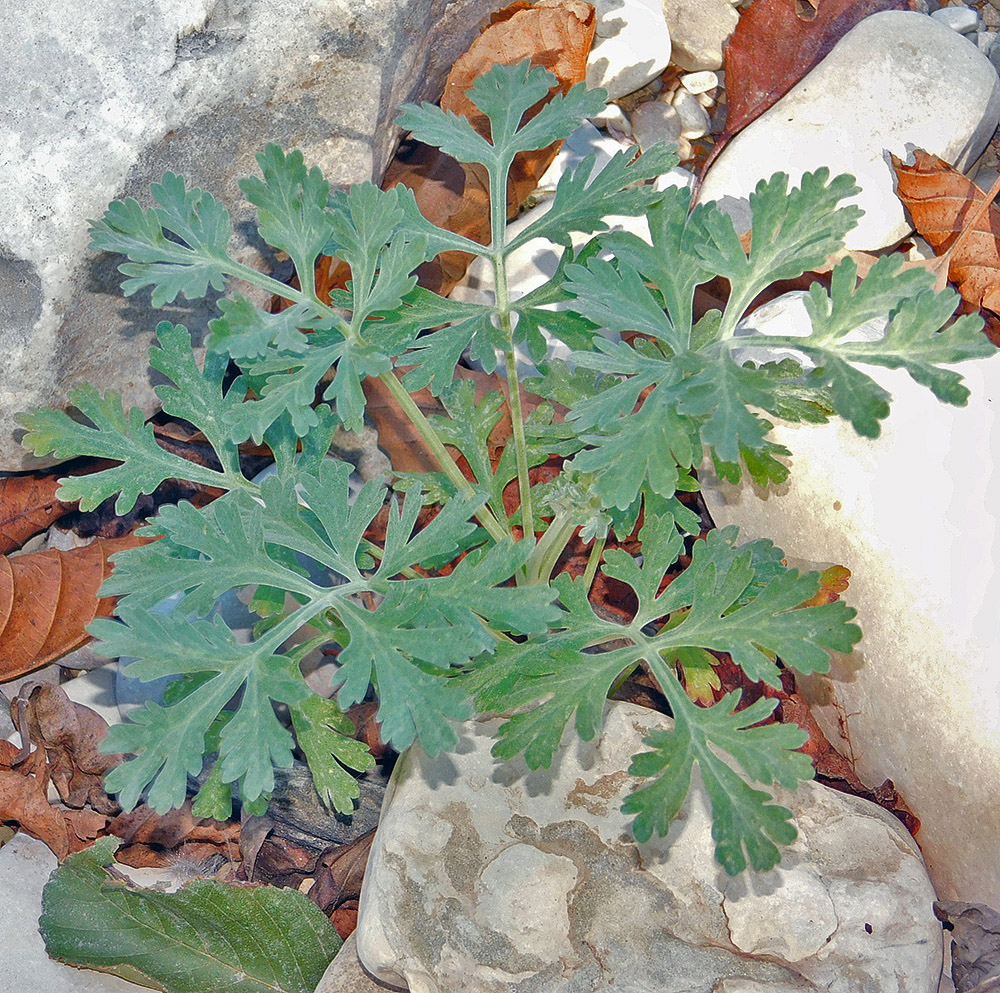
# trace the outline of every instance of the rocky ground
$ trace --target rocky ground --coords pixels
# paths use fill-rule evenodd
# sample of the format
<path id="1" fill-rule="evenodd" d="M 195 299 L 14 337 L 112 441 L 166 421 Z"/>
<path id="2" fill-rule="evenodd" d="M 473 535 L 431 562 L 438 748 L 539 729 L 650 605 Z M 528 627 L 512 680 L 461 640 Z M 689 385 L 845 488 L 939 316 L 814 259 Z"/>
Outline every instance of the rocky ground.
<path id="1" fill-rule="evenodd" d="M 615 702 L 602 739 L 567 756 L 548 777 L 514 768 L 500 777 L 488 756 L 488 723 L 469 723 L 459 754 L 434 761 L 412 751 L 398 764 L 372 851 L 355 931 L 316 993 L 362 993 L 406 987 L 412 993 L 572 992 L 599 989 L 749 993 L 761 989 L 932 993 L 950 989 L 950 967 L 941 980 L 942 929 L 932 907 L 936 896 L 1000 907 L 998 678 L 989 648 L 1000 643 L 993 566 L 1000 485 L 989 478 L 992 452 L 1000 450 L 991 405 L 1000 383 L 992 363 L 964 371 L 974 392 L 969 408 L 943 408 L 890 371 L 884 378 L 898 405 L 881 440 L 859 439 L 842 430 L 780 428 L 799 458 L 780 502 L 706 478 L 706 504 L 719 525 L 738 522 L 746 537 L 771 536 L 799 565 L 847 564 L 852 570 L 851 597 L 866 635 L 860 668 L 839 672 L 847 691 L 818 679 L 805 690 L 829 739 L 852 751 L 861 778 L 874 785 L 890 778 L 922 820 L 918 847 L 897 820 L 876 805 L 813 783 L 780 799 L 793 810 L 801 834 L 777 870 L 754 878 L 725 876 L 710 857 L 708 802 L 697 786 L 686 815 L 663 844 L 634 845 L 618 808 L 628 786 L 623 757 L 662 715 Z M 711 155 L 698 197 L 717 201 L 747 229 L 747 198 L 759 179 L 784 170 L 794 181 L 821 165 L 857 176 L 865 217 L 847 247 L 875 254 L 901 243 L 913 260 L 929 255 L 899 200 L 885 150 L 928 149 L 989 186 L 998 172 L 1000 1 L 945 5 L 929 0 L 863 20 L 791 90 L 714 155 L 727 121 L 724 49 L 748 4 L 716 0 L 602 0 L 586 80 L 609 90 L 609 106 L 570 140 L 539 185 L 531 211 L 542 211 L 559 175 L 593 152 L 602 166 L 621 147 L 676 141 L 682 164 L 657 182 L 691 187 Z M 49 235 L 62 245 L 58 257 L 32 243 L 42 207 L 36 191 L 17 190 L 20 229 L 6 234 L 24 258 L 6 271 L 26 337 L 0 388 L 0 410 L 57 397 L 65 368 L 84 375 L 109 350 L 120 357 L 102 373 L 113 387 L 127 379 L 143 404 L 145 341 L 121 355 L 114 335 L 85 347 L 77 328 L 96 318 L 121 318 L 85 295 L 96 273 L 79 265 L 82 224 L 112 196 L 145 185 L 194 139 L 183 131 L 173 146 L 159 132 L 205 108 L 183 87 L 148 100 L 140 125 L 158 136 L 114 147 L 119 175 L 86 181 L 87 190 L 54 198 Z M 30 923 L 38 918 L 41 886 L 55 861 L 44 845 L 22 835 L 0 848 L 0 930 L 17 938 L 0 950 L 0 968 L 26 993 L 52 989 L 123 992 L 134 984 L 50 963 Z M 380 106 L 360 121 L 345 110 L 338 139 L 353 155 L 345 181 L 382 171 L 389 154 L 387 113 Z M 420 29 L 392 22 L 401 37 L 393 58 L 443 45 L 438 61 L 455 58 L 487 3 L 465 3 L 464 20 Z M 794 335 L 806 318 L 798 290 L 769 302 L 741 332 Z M 511 266 L 512 291 L 525 293 L 555 268 L 557 246 L 531 242 Z M 114 673 L 106 667 L 65 685 L 75 699 L 118 718 Z M 237 53 L 242 26 L 213 13 L 183 37 Z M 271 97 L 289 102 L 282 120 L 311 111 L 308 99 L 273 81 L 268 55 L 260 55 Z M 248 170 L 243 155 L 207 164 L 203 185 L 218 189 Z M 36 184 L 60 171 L 42 127 L 29 154 Z M 443 75 L 434 59 L 428 75 L 408 77 L 399 102 L 428 93 Z M 490 290 L 486 273 L 474 266 L 452 293 L 470 300 Z M 350 47 L 308 20 L 310 53 Z M 38 354 L 59 355 L 30 376 L 21 397 L 10 386 Z M 357 36 L 390 23 L 389 6 L 376 4 Z M 172 39 L 175 76 L 200 56 Z M 216 94 L 210 135 L 226 135 L 223 94 Z M 321 71 L 303 58 L 293 73 L 298 87 Z M 24 467 L 11 445 L 0 449 L 0 470 Z M 159 50 L 138 25 L 137 59 Z M 344 106 L 364 104 L 369 90 L 345 92 Z M 128 89 L 105 66 L 101 86 Z M 49 346 L 57 325 L 71 330 L 57 350 Z M 373 784 L 368 806 L 377 809 L 385 784 Z M 986 977 L 966 970 L 960 992 Z M 622 218 L 621 227 L 645 234 L 644 223 Z M 70 107 L 51 129 L 73 126 Z M 358 460 L 379 458 L 373 439 Z M 259 84 L 234 75 L 231 87 Z M 54 82 L 40 71 L 39 93 Z M 214 77 L 234 71 L 223 59 Z M 265 18 L 254 31 L 277 31 Z M 113 283 L 113 267 L 95 277 Z"/>

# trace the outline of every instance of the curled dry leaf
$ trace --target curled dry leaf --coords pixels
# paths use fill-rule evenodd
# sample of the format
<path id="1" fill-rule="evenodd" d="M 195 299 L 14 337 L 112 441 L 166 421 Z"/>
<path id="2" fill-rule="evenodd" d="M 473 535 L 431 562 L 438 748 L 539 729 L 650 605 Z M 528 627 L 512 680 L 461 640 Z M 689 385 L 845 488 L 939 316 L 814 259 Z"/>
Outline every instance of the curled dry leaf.
<path id="1" fill-rule="evenodd" d="M 180 808 L 159 814 L 146 804 L 141 804 L 130 812 L 121 814 L 108 823 L 108 832 L 122 839 L 123 844 L 115 856 L 118 861 L 134 867 L 166 868 L 176 865 L 179 859 L 191 862 L 199 862 L 220 854 L 230 861 L 237 858 L 240 828 L 237 821 L 221 822 L 206 818 L 196 818 L 191 811 L 191 801 L 187 800 Z"/>
<path id="2" fill-rule="evenodd" d="M 38 668 L 89 641 L 85 628 L 96 616 L 108 616 L 113 612 L 114 598 L 99 598 L 98 591 L 102 582 L 112 571 L 110 555 L 149 541 L 130 535 L 114 539 L 97 539 L 86 547 L 66 551 L 50 550 L 11 557 L 0 555 L 0 682 L 12 679 Z"/>
<path id="3" fill-rule="evenodd" d="M 907 0 L 813 0 L 809 4 L 799 0 L 757 0 L 742 11 L 738 24 L 725 49 L 726 96 L 728 108 L 726 128 L 716 143 L 702 170 L 702 175 L 729 141 L 775 103 L 824 58 L 843 35 L 866 17 L 880 11 L 913 9 Z"/>
<path id="4" fill-rule="evenodd" d="M 122 761 L 122 756 L 100 754 L 99 747 L 107 733 L 108 725 L 104 718 L 88 707 L 71 701 L 62 687 L 51 683 L 29 682 L 23 686 L 11 705 L 12 719 L 28 745 L 33 745 L 45 751 L 50 777 L 62 800 L 70 807 L 81 808 L 87 803 L 100 814 L 109 815 L 119 813 L 118 804 L 108 796 L 103 787 L 103 776 Z"/>
<path id="5" fill-rule="evenodd" d="M 374 836 L 373 830 L 350 844 L 330 848 L 320 856 L 315 873 L 315 881 L 306 894 L 331 918 L 341 937 L 346 938 L 357 925 L 357 904 Z"/>
<path id="6" fill-rule="evenodd" d="M 906 165 L 893 154 L 892 163 L 898 179 L 897 194 L 909 212 L 917 231 L 931 246 L 947 268 L 947 277 L 955 283 L 964 301 L 975 312 L 982 308 L 1000 315 L 1000 210 L 991 204 L 993 198 L 943 160 L 921 149 L 915 149 L 913 165 Z"/>
<path id="7" fill-rule="evenodd" d="M 44 750 L 38 749 L 21 762 L 21 755 L 9 743 L 3 742 L 4 747 L 0 753 L 0 821 L 15 822 L 19 827 L 48 845 L 61 861 L 70 852 L 70 833 L 62 813 L 51 806 L 47 798 L 49 778 Z"/>

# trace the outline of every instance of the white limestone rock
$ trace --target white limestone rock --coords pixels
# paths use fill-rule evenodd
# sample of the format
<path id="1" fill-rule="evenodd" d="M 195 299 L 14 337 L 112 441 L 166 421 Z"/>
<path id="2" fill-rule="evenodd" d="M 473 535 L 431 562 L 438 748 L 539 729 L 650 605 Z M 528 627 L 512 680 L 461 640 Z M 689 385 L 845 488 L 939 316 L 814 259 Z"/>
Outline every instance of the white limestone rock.
<path id="1" fill-rule="evenodd" d="M 888 152 L 905 158 L 914 146 L 925 149 L 964 170 L 984 149 L 1000 120 L 1000 81 L 994 68 L 974 43 L 926 15 L 905 11 L 886 11 L 868 17 L 843 36 L 827 57 L 788 93 L 731 141 L 708 171 L 698 199 L 717 202 L 736 219 L 738 231 L 749 229 L 748 197 L 760 180 L 780 171 L 789 174 L 794 187 L 804 173 L 827 165 L 833 175 L 847 172 L 855 177 L 863 192 L 851 201 L 864 209 L 865 215 L 847 238 L 847 248 L 873 250 L 892 245 L 910 232 L 910 223 L 895 193 L 895 179 Z"/>
<path id="2" fill-rule="evenodd" d="M 0 972 L 4 989 L 22 993 L 144 993 L 147 988 L 104 973 L 72 967 L 48 958 L 37 924 L 41 911 L 42 889 L 58 863 L 56 857 L 44 843 L 21 832 L 0 848 Z"/>
<path id="3" fill-rule="evenodd" d="M 979 24 L 977 12 L 973 8 L 962 6 L 948 6 L 932 12 L 930 16 L 952 30 L 961 34 L 968 34 L 976 31 Z"/>
<path id="4" fill-rule="evenodd" d="M 861 779 L 876 786 L 889 777 L 921 822 L 919 839 L 939 897 L 1000 906 L 1000 780 L 1000 668 L 995 657 L 1000 646 L 1000 527 L 1000 476 L 995 469 L 1000 446 L 996 409 L 1000 399 L 1000 357 L 955 365 L 972 393 L 967 407 L 946 406 L 901 370 L 864 369 L 894 397 L 879 439 L 859 438 L 847 422 L 837 419 L 824 426 L 778 424 L 772 436 L 791 451 L 789 480 L 766 494 L 745 482 L 736 488 L 702 472 L 705 499 L 717 525 L 738 524 L 744 541 L 765 536 L 784 549 L 791 563 L 813 569 L 841 563 L 853 573 L 844 599 L 855 608 L 864 637 L 851 656 L 835 658 L 830 676 L 814 676 L 799 681 L 827 737 L 855 758 Z M 799 294 L 788 294 L 754 313 L 743 329 L 775 334 L 806 333 L 810 325 Z"/>
<path id="5" fill-rule="evenodd" d="M 365 876 L 355 941 L 360 962 L 380 982 L 416 993 L 576 993 L 624 989 L 655 993 L 701 990 L 863 993 L 935 993 L 943 954 L 941 928 L 932 911 L 934 895 L 915 844 L 897 821 L 875 805 L 809 782 L 794 793 L 778 790 L 775 797 L 793 810 L 800 835 L 772 872 L 729 877 L 714 860 L 709 802 L 697 774 L 686 807 L 666 838 L 637 845 L 619 805 L 637 783 L 624 770 L 650 730 L 672 726 L 669 717 L 629 704 L 611 703 L 600 742 L 573 742 L 550 769 L 529 774 L 519 762 L 501 767 L 490 755 L 498 720 L 464 723 L 458 751 L 431 759 L 418 747 L 406 752 L 396 766 Z"/>
<path id="6" fill-rule="evenodd" d="M 739 19 L 739 11 L 727 0 L 661 0 L 662 9 L 672 40 L 672 61 L 686 71 L 713 70 L 721 68 L 724 62 L 724 45 L 736 27 Z"/>
<path id="7" fill-rule="evenodd" d="M 212 314 L 204 305 L 185 301 L 153 312 L 147 291 L 125 300 L 120 291 L 122 257 L 89 252 L 88 220 L 101 217 L 110 200 L 129 195 L 150 206 L 150 185 L 170 169 L 219 197 L 233 213 L 239 256 L 262 269 L 274 266 L 246 236 L 251 210 L 236 185 L 238 177 L 258 173 L 254 157 L 270 141 L 299 149 L 336 184 L 380 178 L 399 134 L 392 123 L 404 101 L 437 98 L 446 72 L 475 36 L 482 17 L 502 4 L 497 0 L 166 0 L 95 0 L 66 9 L 43 0 L 4 5 L 5 56 L 0 67 L 0 348 L 0 471 L 36 467 L 40 463 L 19 447 L 15 414 L 35 405 L 64 405 L 68 386 L 84 381 L 125 392 L 126 409 L 136 402 L 148 413 L 157 406 L 146 352 L 157 321 L 167 318 L 201 331 Z"/>
<path id="8" fill-rule="evenodd" d="M 608 91 L 609 99 L 613 100 L 632 92 L 649 83 L 665 70 L 671 59 L 671 38 L 658 0 L 592 0 L 596 13 L 595 37 L 588 60 L 586 81 L 589 88 L 602 87 Z"/>
<path id="9" fill-rule="evenodd" d="M 376 980 L 368 974 L 358 959 L 355 944 L 355 933 L 352 932 L 328 967 L 314 993 L 381 993 L 397 989 Z"/>

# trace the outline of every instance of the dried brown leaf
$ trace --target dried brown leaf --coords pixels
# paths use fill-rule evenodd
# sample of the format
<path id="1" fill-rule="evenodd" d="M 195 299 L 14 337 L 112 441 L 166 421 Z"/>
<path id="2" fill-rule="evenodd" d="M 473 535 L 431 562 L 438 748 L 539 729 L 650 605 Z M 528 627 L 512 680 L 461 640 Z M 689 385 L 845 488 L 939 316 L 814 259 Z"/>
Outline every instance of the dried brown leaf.
<path id="1" fill-rule="evenodd" d="M 349 844 L 331 847 L 320 856 L 316 870 L 316 879 L 307 894 L 328 916 L 345 902 L 357 900 L 360 896 L 361 888 L 374 836 L 373 830 Z"/>
<path id="2" fill-rule="evenodd" d="M 109 557 L 118 551 L 149 541 L 129 535 L 114 539 L 98 539 L 83 548 L 61 551 L 53 549 L 10 557 L 0 555 L 0 682 L 12 679 L 38 668 L 89 641 L 85 628 L 96 616 L 108 616 L 113 612 L 114 598 L 99 598 L 98 591 L 102 582 L 113 570 Z"/>
<path id="3" fill-rule="evenodd" d="M 0 554 L 5 554 L 18 548 L 32 536 L 46 529 L 74 506 L 56 499 L 55 494 L 59 487 L 58 474 L 31 474 L 0 479 Z"/>
<path id="4" fill-rule="evenodd" d="M 107 734 L 108 724 L 101 716 L 88 707 L 71 701 L 62 687 L 53 683 L 26 683 L 12 703 L 12 717 L 17 728 L 30 744 L 45 749 L 51 780 L 63 801 L 70 807 L 81 808 L 87 803 L 100 814 L 108 815 L 118 813 L 118 804 L 108 796 L 103 787 L 103 776 L 122 761 L 121 755 L 104 755 L 99 752 L 99 745 Z"/>
<path id="5" fill-rule="evenodd" d="M 906 165 L 893 154 L 892 163 L 897 175 L 897 194 L 909 212 L 917 231 L 931 246 L 941 261 L 941 268 L 947 265 L 947 277 L 955 283 L 964 301 L 977 311 L 982 307 L 1000 315 L 1000 210 L 991 204 L 992 198 L 945 161 L 921 149 L 916 149 L 914 165 Z"/>

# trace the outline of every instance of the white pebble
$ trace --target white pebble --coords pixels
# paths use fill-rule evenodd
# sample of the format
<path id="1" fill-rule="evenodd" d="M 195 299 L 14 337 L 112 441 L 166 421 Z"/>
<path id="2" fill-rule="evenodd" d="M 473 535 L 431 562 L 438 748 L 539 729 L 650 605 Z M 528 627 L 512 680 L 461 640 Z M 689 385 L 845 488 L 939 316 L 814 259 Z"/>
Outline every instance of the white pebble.
<path id="1" fill-rule="evenodd" d="M 683 125 L 679 114 L 673 107 L 663 102 L 654 100 L 640 105 L 632 111 L 631 120 L 634 138 L 643 152 L 660 141 L 675 145 L 680 139 Z"/>
<path id="2" fill-rule="evenodd" d="M 596 127 L 607 130 L 611 130 L 620 134 L 631 135 L 632 127 L 627 116 L 618 104 L 609 103 L 598 115 L 591 119 L 591 123 Z"/>
<path id="3" fill-rule="evenodd" d="M 996 46 L 996 42 L 999 35 L 997 31 L 986 31 L 984 32 L 977 32 L 976 39 L 976 43 L 979 50 L 988 58 Z"/>
<path id="4" fill-rule="evenodd" d="M 714 106 L 715 102 L 716 102 L 714 96 L 710 93 L 700 93 L 696 95 L 696 99 L 701 106 L 707 110 Z"/>
<path id="5" fill-rule="evenodd" d="M 966 34 L 976 31 L 978 24 L 978 16 L 976 11 L 970 8 L 953 6 L 939 9 L 931 13 L 932 18 L 939 21 L 960 34 Z"/>
<path id="6" fill-rule="evenodd" d="M 717 73 L 710 70 L 684 74 L 680 78 L 681 85 L 690 93 L 696 95 L 705 93 L 718 87 L 719 81 Z"/>
<path id="7" fill-rule="evenodd" d="M 702 137 L 707 134 L 710 126 L 710 120 L 705 110 L 699 102 L 697 98 L 685 89 L 681 88 L 674 94 L 672 105 L 682 121 L 681 137 L 691 139 Z"/>

